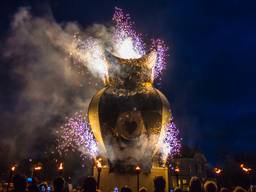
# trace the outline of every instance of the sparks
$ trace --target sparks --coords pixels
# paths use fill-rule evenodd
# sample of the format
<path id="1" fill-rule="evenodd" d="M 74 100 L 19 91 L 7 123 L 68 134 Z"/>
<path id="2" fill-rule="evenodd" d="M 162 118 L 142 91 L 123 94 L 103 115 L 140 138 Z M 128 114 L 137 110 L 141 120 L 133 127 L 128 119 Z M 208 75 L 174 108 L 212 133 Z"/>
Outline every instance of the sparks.
<path id="1" fill-rule="evenodd" d="M 154 79 L 160 79 L 161 75 L 163 71 L 166 67 L 168 53 L 168 47 L 163 40 L 159 39 L 160 38 L 152 39 L 151 45 L 147 46 L 143 41 L 142 34 L 136 32 L 134 28 L 134 23 L 131 19 L 130 15 L 125 13 L 122 9 L 116 7 L 112 18 L 113 24 L 113 30 L 107 34 L 108 38 L 106 39 L 98 38 L 90 36 L 86 36 L 86 39 L 84 39 L 78 34 L 74 34 L 74 39 L 72 44 L 68 45 L 66 49 L 70 56 L 81 63 L 88 68 L 91 73 L 97 77 L 105 81 L 107 76 L 107 65 L 105 57 L 105 51 L 107 50 L 111 52 L 115 55 L 121 58 L 128 59 L 134 59 L 139 58 L 146 54 L 149 51 L 155 50 L 157 53 L 157 61 L 153 67 L 153 73 Z"/>
<path id="2" fill-rule="evenodd" d="M 152 43 L 151 50 L 156 50 L 157 54 L 157 61 L 153 69 L 154 80 L 155 79 L 160 78 L 161 75 L 163 71 L 166 67 L 168 54 L 168 47 L 163 40 L 159 39 L 152 39 Z"/>
<path id="3" fill-rule="evenodd" d="M 114 53 L 115 53 L 120 57 L 127 59 L 134 58 L 138 58 L 142 56 L 146 53 L 145 50 L 145 45 L 142 40 L 142 35 L 137 33 L 134 29 L 133 24 L 134 24 L 131 20 L 131 18 L 129 14 L 125 14 L 122 9 L 116 7 L 115 10 L 114 14 L 112 19 L 115 25 L 114 28 L 115 28 L 113 36 L 114 49 Z"/>
<path id="4" fill-rule="evenodd" d="M 163 138 L 161 151 L 162 153 L 162 157 L 165 161 L 168 157 L 172 157 L 177 154 L 178 154 L 181 148 L 181 140 L 179 135 L 179 131 L 176 127 L 172 119 L 167 126 L 166 130 L 165 135 Z"/>
<path id="5" fill-rule="evenodd" d="M 67 153 L 69 150 L 74 151 L 79 150 L 82 154 L 83 155 L 92 157 L 96 157 L 96 156 L 98 152 L 97 144 L 94 137 L 89 124 L 87 121 L 87 116 L 83 116 L 82 113 L 76 113 L 73 118 L 68 118 L 67 121 L 60 129 L 57 133 L 59 137 L 57 141 L 58 141 L 58 149 L 59 153 Z"/>

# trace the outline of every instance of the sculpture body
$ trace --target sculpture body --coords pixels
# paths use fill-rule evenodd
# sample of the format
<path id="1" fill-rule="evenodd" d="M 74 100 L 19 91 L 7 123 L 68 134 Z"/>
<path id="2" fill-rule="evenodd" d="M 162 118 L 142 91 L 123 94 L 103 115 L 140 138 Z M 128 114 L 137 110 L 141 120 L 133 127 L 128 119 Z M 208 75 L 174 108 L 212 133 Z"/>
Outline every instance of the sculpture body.
<path id="1" fill-rule="evenodd" d="M 101 150 L 106 156 L 109 162 L 110 167 L 110 171 L 127 172 L 134 170 L 134 166 L 139 165 L 143 172 L 150 172 L 152 165 L 152 160 L 159 150 L 159 142 L 164 134 L 166 126 L 170 119 L 170 115 L 169 104 L 166 98 L 160 91 L 153 87 L 152 67 L 156 59 L 156 53 L 152 52 L 139 59 L 122 59 L 107 53 L 108 65 L 108 78 L 105 84 L 105 88 L 101 89 L 93 98 L 89 107 L 89 120 L 95 137 L 99 145 Z"/>

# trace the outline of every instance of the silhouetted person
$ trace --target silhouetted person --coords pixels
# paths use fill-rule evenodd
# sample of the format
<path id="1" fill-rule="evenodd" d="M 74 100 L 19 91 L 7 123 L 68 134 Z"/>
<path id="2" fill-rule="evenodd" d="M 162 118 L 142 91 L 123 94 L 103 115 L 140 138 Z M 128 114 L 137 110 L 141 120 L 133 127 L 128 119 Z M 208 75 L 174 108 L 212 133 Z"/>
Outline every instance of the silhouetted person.
<path id="1" fill-rule="evenodd" d="M 97 183 L 94 177 L 87 177 L 84 182 L 83 188 L 84 186 L 84 192 L 96 192 L 97 190 Z"/>
<path id="2" fill-rule="evenodd" d="M 222 187 L 220 190 L 220 192 L 231 192 L 228 188 Z"/>
<path id="3" fill-rule="evenodd" d="M 195 176 L 191 178 L 189 186 L 189 192 L 202 192 L 202 187 L 201 180 L 197 177 Z"/>
<path id="4" fill-rule="evenodd" d="M 45 183 L 41 183 L 39 186 L 39 191 L 42 192 L 47 192 L 47 184 Z"/>
<path id="5" fill-rule="evenodd" d="M 32 182 L 28 187 L 28 191 L 31 192 L 39 192 L 39 190 L 35 182 Z"/>
<path id="6" fill-rule="evenodd" d="M 153 191 L 158 192 L 165 192 L 166 183 L 165 179 L 161 176 L 159 176 L 155 178 L 154 181 L 154 186 L 155 190 Z"/>
<path id="7" fill-rule="evenodd" d="M 148 192 L 147 188 L 143 187 L 141 187 L 139 191 L 140 192 Z"/>
<path id="8" fill-rule="evenodd" d="M 239 186 L 236 186 L 234 190 L 232 191 L 235 192 L 247 192 L 245 189 Z"/>
<path id="9" fill-rule="evenodd" d="M 182 192 L 182 189 L 178 187 L 177 186 L 174 190 L 174 192 Z"/>
<path id="10" fill-rule="evenodd" d="M 211 181 L 206 181 L 204 185 L 204 192 L 217 192 L 218 188 L 215 182 Z"/>
<path id="11" fill-rule="evenodd" d="M 132 192 L 132 190 L 127 186 L 125 186 L 121 188 L 121 192 Z"/>
<path id="12" fill-rule="evenodd" d="M 12 192 L 25 192 L 26 190 L 26 183 L 27 185 L 26 181 L 25 177 L 24 177 L 20 175 L 16 175 L 13 177 L 13 181 L 14 189 L 13 188 Z"/>
<path id="13" fill-rule="evenodd" d="M 65 190 L 65 182 L 63 178 L 61 177 L 59 177 L 55 179 L 53 183 L 53 186 L 54 192 L 64 192 Z"/>

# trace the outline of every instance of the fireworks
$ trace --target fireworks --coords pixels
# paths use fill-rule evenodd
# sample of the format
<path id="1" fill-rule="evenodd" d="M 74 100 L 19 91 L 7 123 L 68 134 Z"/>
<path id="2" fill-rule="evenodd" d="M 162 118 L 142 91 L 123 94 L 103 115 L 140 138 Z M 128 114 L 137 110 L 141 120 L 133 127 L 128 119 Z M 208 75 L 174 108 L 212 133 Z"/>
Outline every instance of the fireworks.
<path id="1" fill-rule="evenodd" d="M 100 37 L 87 35 L 83 37 L 75 33 L 73 42 L 68 46 L 67 50 L 72 58 L 74 58 L 87 67 L 90 72 L 104 81 L 108 75 L 107 72 L 107 64 L 105 56 L 105 52 L 106 50 L 121 58 L 128 59 L 139 58 L 146 54 L 149 51 L 155 50 L 157 54 L 157 60 L 152 69 L 154 79 L 160 78 L 161 74 L 166 66 L 168 53 L 168 48 L 164 41 L 158 38 L 152 40 L 151 45 L 147 46 L 143 41 L 142 34 L 137 33 L 134 29 L 134 25 L 129 14 L 125 14 L 122 9 L 116 7 L 112 19 L 114 26 L 103 35 Z M 89 124 L 85 115 L 84 117 L 81 113 L 77 113 L 73 118 L 69 118 L 64 126 L 63 125 L 58 133 L 60 137 L 59 142 L 58 150 L 65 153 L 69 150 L 79 150 L 82 154 L 94 157 L 98 154 L 97 144 L 94 137 Z M 181 146 L 178 129 L 177 129 L 174 124 L 172 120 L 168 125 L 166 132 L 160 143 L 162 143 L 161 148 L 163 159 L 165 159 L 170 155 L 172 156 L 179 152 Z"/>
<path id="2" fill-rule="evenodd" d="M 81 113 L 76 113 L 73 118 L 68 118 L 66 123 L 59 129 L 61 130 L 57 132 L 60 138 L 58 138 L 58 151 L 61 153 L 65 153 L 69 151 L 70 150 L 74 151 L 79 150 L 82 154 L 83 155 L 87 156 L 94 157 L 97 155 L 98 151 L 97 144 L 95 140 L 92 132 L 88 122 L 87 121 L 87 117 L 82 115 Z"/>
<path id="3" fill-rule="evenodd" d="M 159 141 L 162 143 L 161 146 L 162 157 L 164 160 L 170 156 L 171 157 L 179 153 L 181 146 L 181 141 L 179 135 L 179 131 L 176 127 L 172 119 L 167 126 L 165 134 L 162 141 Z"/>
<path id="4" fill-rule="evenodd" d="M 114 52 L 115 50 L 116 55 L 122 58 L 128 59 L 133 58 L 139 58 L 145 54 L 145 45 L 142 40 L 142 35 L 137 33 L 134 29 L 133 26 L 133 22 L 132 22 L 129 14 L 125 14 L 122 9 L 116 7 L 115 10 L 112 20 L 113 20 L 115 24 L 115 28 L 113 36 Z"/>
<path id="5" fill-rule="evenodd" d="M 86 36 L 85 39 L 78 34 L 75 34 L 73 42 L 67 46 L 66 50 L 70 56 L 88 68 L 91 73 L 97 77 L 105 81 L 107 76 L 107 65 L 105 57 L 105 52 L 106 50 L 111 52 L 115 55 L 121 58 L 128 59 L 140 58 L 144 55 L 149 51 L 156 50 L 157 54 L 157 61 L 153 67 L 154 78 L 160 78 L 161 74 L 165 68 L 166 64 L 167 55 L 168 48 L 164 41 L 160 39 L 152 39 L 151 45 L 147 46 L 143 41 L 142 34 L 137 33 L 134 28 L 134 22 L 132 22 L 129 14 L 125 14 L 121 8 L 115 8 L 112 20 L 114 25 L 111 29 L 105 31 L 103 37 Z"/>
<path id="6" fill-rule="evenodd" d="M 152 39 L 152 44 L 151 48 L 152 50 L 156 50 L 157 54 L 157 61 L 153 69 L 153 72 L 154 78 L 160 78 L 161 73 L 162 73 L 166 66 L 167 62 L 167 58 L 168 54 L 167 53 L 168 51 L 168 47 L 163 40 L 159 39 Z"/>

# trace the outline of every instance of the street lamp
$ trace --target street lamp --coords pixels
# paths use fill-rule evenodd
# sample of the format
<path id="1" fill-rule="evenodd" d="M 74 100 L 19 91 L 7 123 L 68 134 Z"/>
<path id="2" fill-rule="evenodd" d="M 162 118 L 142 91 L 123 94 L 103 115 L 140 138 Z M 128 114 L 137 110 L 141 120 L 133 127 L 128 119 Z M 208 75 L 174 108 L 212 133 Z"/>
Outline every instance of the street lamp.
<path id="1" fill-rule="evenodd" d="M 137 192 L 139 192 L 140 183 L 139 176 L 141 172 L 141 168 L 138 166 L 136 166 L 135 170 L 137 177 Z"/>
<path id="2" fill-rule="evenodd" d="M 96 162 L 96 166 L 98 171 L 97 186 L 98 190 L 100 186 L 100 176 L 102 168 L 102 165 L 100 161 L 102 159 L 98 159 Z"/>
<path id="3" fill-rule="evenodd" d="M 178 166 L 176 166 L 176 168 L 174 170 L 176 177 L 176 184 L 179 188 L 179 176 L 180 170 Z"/>

